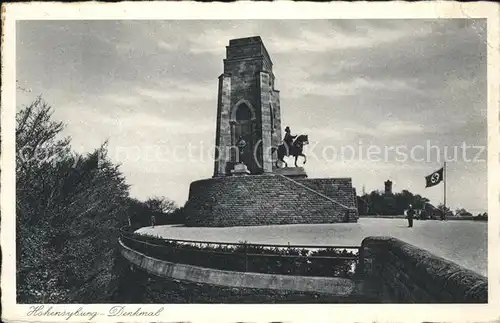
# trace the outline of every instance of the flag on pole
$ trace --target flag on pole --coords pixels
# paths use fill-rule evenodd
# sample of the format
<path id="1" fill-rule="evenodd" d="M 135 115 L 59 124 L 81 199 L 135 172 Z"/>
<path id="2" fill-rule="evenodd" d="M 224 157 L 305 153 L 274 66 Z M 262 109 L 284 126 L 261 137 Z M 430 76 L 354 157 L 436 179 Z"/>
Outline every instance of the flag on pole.
<path id="1" fill-rule="evenodd" d="M 431 187 L 439 184 L 443 179 L 443 169 L 445 168 L 442 168 L 425 177 L 426 183 L 426 188 L 429 187 Z"/>

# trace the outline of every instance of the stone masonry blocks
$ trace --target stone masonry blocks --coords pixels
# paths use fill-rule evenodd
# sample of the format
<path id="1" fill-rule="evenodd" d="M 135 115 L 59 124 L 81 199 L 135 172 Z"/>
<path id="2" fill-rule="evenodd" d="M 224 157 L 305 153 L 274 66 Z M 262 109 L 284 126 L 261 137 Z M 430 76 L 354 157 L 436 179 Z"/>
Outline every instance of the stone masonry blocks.
<path id="1" fill-rule="evenodd" d="M 227 147 L 231 147 L 231 139 L 229 118 L 231 103 L 230 90 L 231 92 L 231 76 L 222 74 L 219 79 L 218 107 L 216 133 L 216 154 L 214 176 L 224 176 L 226 172 L 226 163 L 229 159 Z"/>
<path id="2" fill-rule="evenodd" d="M 488 303 L 488 282 L 487 278 L 445 259 L 434 255 L 427 251 L 392 237 L 368 237 L 363 240 L 360 255 L 360 272 L 365 278 L 366 282 L 371 282 L 378 292 L 378 298 L 400 303 Z"/>
<path id="3" fill-rule="evenodd" d="M 217 227 L 285 224 L 311 224 L 324 223 L 357 222 L 357 215 L 352 215 L 353 209 L 349 210 L 315 192 L 305 188 L 299 184 L 281 176 L 273 175 L 256 175 L 252 176 L 239 176 L 215 178 L 197 181 L 191 184 L 188 203 L 186 205 L 186 221 L 188 226 L 206 226 Z M 351 179 L 338 179 L 347 189 L 337 193 L 339 197 L 352 192 Z M 328 197 L 335 200 L 332 192 Z M 352 208 L 354 204 L 346 204 L 347 207 Z"/>
<path id="4" fill-rule="evenodd" d="M 260 92 L 261 100 L 260 104 L 262 108 L 261 118 L 262 130 L 263 166 L 264 172 L 272 172 L 272 167 L 271 144 L 272 146 L 271 137 L 271 92 L 269 83 L 270 81 L 270 77 L 268 73 L 264 72 L 260 72 Z"/>
<path id="5" fill-rule="evenodd" d="M 268 53 L 260 37 L 250 37 L 231 40 L 226 48 L 226 59 L 224 59 L 224 72 L 223 81 L 219 81 L 219 99 L 217 120 L 218 124 L 216 132 L 216 143 L 219 152 L 224 152 L 215 160 L 214 171 L 214 177 L 231 175 L 230 170 L 234 162 L 226 152 L 228 147 L 235 146 L 239 137 L 246 138 L 247 145 L 246 149 L 253 155 L 250 159 L 245 159 L 248 168 L 253 175 L 272 172 L 272 159 L 271 146 L 281 140 L 280 115 L 278 92 L 274 88 L 274 75 L 272 71 L 272 63 Z M 253 112 L 252 120 L 234 120 L 234 113 L 238 108 L 238 102 L 247 102 Z M 275 111 L 271 114 L 271 108 Z"/>

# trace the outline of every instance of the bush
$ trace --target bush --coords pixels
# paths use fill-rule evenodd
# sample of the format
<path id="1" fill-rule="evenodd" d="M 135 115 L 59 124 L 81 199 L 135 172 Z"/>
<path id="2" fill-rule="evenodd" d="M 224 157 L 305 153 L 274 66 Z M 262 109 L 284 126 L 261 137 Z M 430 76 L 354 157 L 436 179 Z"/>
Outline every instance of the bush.
<path id="1" fill-rule="evenodd" d="M 488 221 L 488 215 L 486 211 L 485 213 L 481 214 L 479 214 L 472 219 L 475 221 Z"/>
<path id="2" fill-rule="evenodd" d="M 106 144 L 86 155 L 80 155 L 71 151 L 70 139 L 62 137 L 63 123 L 52 121 L 52 108 L 39 98 L 30 105 L 22 109 L 17 115 L 16 142 L 16 190 L 17 302 L 22 303 L 73 303 L 98 302 L 107 300 L 112 292 L 112 281 L 116 278 L 113 272 L 116 258 L 116 241 L 119 235 L 119 228 L 127 222 L 124 217 L 128 195 L 128 187 L 117 165 L 112 164 L 108 158 Z"/>
<path id="3" fill-rule="evenodd" d="M 261 273 L 289 275 L 312 276 L 352 277 L 357 261 L 357 253 L 343 249 L 330 248 L 317 250 L 300 249 L 291 247 L 270 247 L 248 244 L 237 244 L 233 245 L 227 244 L 189 243 L 172 240 L 167 240 L 152 236 L 124 232 L 123 241 L 128 247 L 158 259 L 167 261 L 223 270 L 256 272 Z M 337 259 L 328 257 L 350 257 L 355 259 Z M 248 257 L 245 262 L 245 253 Z"/>

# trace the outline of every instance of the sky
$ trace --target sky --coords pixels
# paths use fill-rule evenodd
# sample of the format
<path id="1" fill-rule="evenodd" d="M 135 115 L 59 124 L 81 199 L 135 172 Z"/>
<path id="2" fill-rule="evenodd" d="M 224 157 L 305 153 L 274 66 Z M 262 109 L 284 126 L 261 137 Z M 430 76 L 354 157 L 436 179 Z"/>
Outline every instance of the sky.
<path id="1" fill-rule="evenodd" d="M 293 133 L 308 133 L 310 143 L 305 150 L 308 160 L 304 167 L 310 178 L 323 177 L 351 177 L 358 193 L 383 190 L 386 179 L 392 180 L 394 193 L 406 189 L 427 197 L 436 205 L 443 201 L 443 184 L 426 189 L 424 177 L 439 169 L 447 158 L 447 205 L 453 209 L 464 207 L 474 213 L 487 211 L 487 133 L 486 20 L 283 20 L 27 21 L 17 24 L 17 104 L 18 110 L 40 95 L 54 108 L 54 118 L 65 122 L 64 135 L 72 137 L 72 147 L 80 153 L 89 152 L 108 140 L 109 158 L 121 164 L 121 169 L 131 187 L 131 195 L 140 199 L 163 195 L 181 205 L 187 200 L 190 182 L 212 176 L 216 125 L 218 76 L 222 73 L 225 49 L 230 39 L 260 35 L 274 63 L 275 87 L 280 91 L 282 126 L 290 125 Z"/>

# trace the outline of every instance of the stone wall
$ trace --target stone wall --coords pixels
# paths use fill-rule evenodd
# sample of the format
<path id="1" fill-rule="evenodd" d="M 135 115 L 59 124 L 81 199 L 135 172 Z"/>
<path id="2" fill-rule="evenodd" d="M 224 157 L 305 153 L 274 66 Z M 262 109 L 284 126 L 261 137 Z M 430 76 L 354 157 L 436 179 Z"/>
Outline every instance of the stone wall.
<path id="1" fill-rule="evenodd" d="M 226 47 L 226 60 L 234 60 L 250 58 L 260 58 L 262 61 L 262 69 L 271 73 L 273 65 L 269 54 L 262 41 L 261 37 L 256 36 L 254 37 L 250 37 L 237 39 L 233 39 L 229 41 L 229 46 Z"/>
<path id="2" fill-rule="evenodd" d="M 316 191 L 321 192 L 327 196 L 333 199 L 339 203 L 348 207 L 352 207 L 357 208 L 356 203 L 356 196 L 355 192 L 352 187 L 351 178 L 306 178 L 304 179 L 296 179 L 296 181 L 305 185 Z"/>
<path id="3" fill-rule="evenodd" d="M 134 265 L 154 276 L 217 286 L 224 286 L 238 288 L 245 288 L 275 290 L 287 290 L 292 291 L 321 293 L 339 296 L 344 298 L 348 297 L 359 298 L 362 294 L 361 285 L 351 279 L 335 277 L 316 277 L 267 274 L 248 272 L 240 272 L 221 270 L 176 263 L 160 260 L 146 255 L 128 247 L 121 241 L 119 241 L 121 255 Z"/>
<path id="4" fill-rule="evenodd" d="M 388 237 L 369 237 L 363 240 L 360 255 L 360 264 L 358 268 L 365 279 L 366 289 L 378 294 L 377 298 L 387 302 L 408 303 L 488 303 L 488 285 L 487 278 L 445 259 L 436 256 L 425 250 L 421 249 L 397 239 Z"/>
<path id="5" fill-rule="evenodd" d="M 310 187 L 306 184 L 309 179 L 295 180 L 282 176 L 269 174 L 263 175 L 221 177 L 192 182 L 190 188 L 189 199 L 186 205 L 186 217 L 187 225 L 194 226 L 210 226 L 217 227 L 286 224 L 312 224 L 323 223 L 356 222 L 358 217 L 354 197 L 348 198 L 352 193 L 352 187 L 351 180 L 347 178 L 339 179 L 322 179 L 317 182 L 312 178 Z M 328 181 L 336 190 L 326 191 L 326 194 L 311 188 L 323 185 L 327 186 Z"/>

